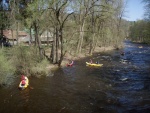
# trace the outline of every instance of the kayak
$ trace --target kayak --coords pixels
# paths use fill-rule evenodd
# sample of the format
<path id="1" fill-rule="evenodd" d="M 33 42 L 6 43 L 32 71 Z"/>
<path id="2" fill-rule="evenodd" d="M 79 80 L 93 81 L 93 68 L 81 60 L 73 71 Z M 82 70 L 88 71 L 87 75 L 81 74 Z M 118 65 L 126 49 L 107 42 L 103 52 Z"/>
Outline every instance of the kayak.
<path id="1" fill-rule="evenodd" d="M 103 65 L 104 64 L 100 64 L 90 63 L 86 62 L 86 65 L 89 66 L 99 66 L 99 67 Z"/>
<path id="2" fill-rule="evenodd" d="M 26 80 L 26 84 L 24 85 L 22 85 L 22 80 L 19 85 L 19 89 L 23 89 L 22 90 L 28 87 L 29 83 L 29 80 L 26 76 L 25 82 Z"/>

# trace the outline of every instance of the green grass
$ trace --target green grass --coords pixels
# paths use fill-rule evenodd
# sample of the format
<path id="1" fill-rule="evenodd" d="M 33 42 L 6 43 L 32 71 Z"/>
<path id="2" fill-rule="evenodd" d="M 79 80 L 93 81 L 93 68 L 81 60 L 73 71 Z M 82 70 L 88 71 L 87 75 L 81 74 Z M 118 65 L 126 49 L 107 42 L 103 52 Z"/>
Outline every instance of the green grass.
<path id="1" fill-rule="evenodd" d="M 6 50 L 1 49 L 0 52 L 0 86 L 1 84 L 5 84 L 9 81 L 7 81 L 9 77 L 13 76 L 15 71 L 15 68 L 12 64 L 11 60 L 8 59 L 6 54 Z"/>

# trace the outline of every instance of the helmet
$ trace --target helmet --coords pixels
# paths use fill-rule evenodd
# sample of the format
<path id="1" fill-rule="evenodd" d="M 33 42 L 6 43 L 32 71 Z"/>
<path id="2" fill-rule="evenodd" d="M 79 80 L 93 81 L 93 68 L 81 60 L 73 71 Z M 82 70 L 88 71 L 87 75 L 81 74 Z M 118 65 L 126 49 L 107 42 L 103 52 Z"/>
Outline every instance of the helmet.
<path id="1" fill-rule="evenodd" d="M 25 80 L 22 80 L 21 83 L 23 85 L 25 85 L 26 81 L 25 83 Z"/>

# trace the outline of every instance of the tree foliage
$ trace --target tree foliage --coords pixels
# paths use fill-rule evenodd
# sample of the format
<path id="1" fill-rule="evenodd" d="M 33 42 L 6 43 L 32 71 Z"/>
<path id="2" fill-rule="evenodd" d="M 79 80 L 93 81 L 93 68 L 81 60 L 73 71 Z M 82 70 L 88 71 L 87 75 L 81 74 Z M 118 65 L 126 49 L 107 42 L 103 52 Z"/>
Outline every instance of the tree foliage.
<path id="1" fill-rule="evenodd" d="M 150 28 L 149 24 L 150 26 L 150 22 L 145 20 L 139 20 L 135 22 L 131 22 L 130 33 L 130 38 L 134 41 L 139 42 L 150 43 L 150 33 L 149 32 Z"/>
<path id="2" fill-rule="evenodd" d="M 9 19 L 13 19 L 11 26 L 17 22 L 21 25 L 24 25 L 24 28 L 29 29 L 34 29 L 35 45 L 38 47 L 41 58 L 45 56 L 50 60 L 54 63 L 61 65 L 64 56 L 67 51 L 74 52 L 72 53 L 77 54 L 83 52 L 84 48 L 88 49 L 91 55 L 96 47 L 107 46 L 114 46 L 118 47 L 121 46 L 121 42 L 126 38 L 127 26 L 125 26 L 125 20 L 122 19 L 124 13 L 125 3 L 123 0 L 10 0 L 7 3 L 8 8 L 10 10 L 12 17 Z M 51 47 L 51 55 L 46 56 L 44 48 L 42 48 L 41 43 L 41 34 L 45 31 L 50 31 L 53 35 L 53 43 Z"/>
<path id="3" fill-rule="evenodd" d="M 145 5 L 145 15 L 144 13 L 145 19 L 146 19 L 150 20 L 150 1 L 148 0 L 143 0 L 143 2 Z"/>
<path id="4" fill-rule="evenodd" d="M 145 5 L 145 12 L 144 19 L 142 20 L 138 20 L 130 23 L 130 37 L 132 40 L 137 42 L 137 41 L 139 42 L 150 43 L 150 32 L 149 34 L 150 28 L 150 1 L 148 0 L 143 0 L 143 2 Z"/>

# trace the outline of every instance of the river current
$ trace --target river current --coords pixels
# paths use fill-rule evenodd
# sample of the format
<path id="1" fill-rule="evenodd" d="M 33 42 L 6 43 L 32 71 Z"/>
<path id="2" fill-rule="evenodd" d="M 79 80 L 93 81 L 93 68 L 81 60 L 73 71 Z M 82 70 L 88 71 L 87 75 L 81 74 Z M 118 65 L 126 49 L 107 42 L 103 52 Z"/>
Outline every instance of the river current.
<path id="1" fill-rule="evenodd" d="M 97 53 L 92 56 L 76 61 L 72 67 L 68 67 L 60 68 L 50 74 L 50 76 L 41 78 L 29 77 L 30 84 L 28 88 L 22 91 L 18 90 L 18 85 L 20 81 L 20 78 L 16 78 L 10 85 L 6 87 L 0 88 L 0 113 L 149 113 L 150 111 L 150 46 L 134 43 L 129 42 L 131 41 L 125 41 L 125 45 L 124 49 L 120 50 L 114 50 L 101 53 Z M 90 60 L 91 58 L 94 62 L 98 61 L 104 65 L 101 67 L 89 67 L 85 65 L 85 62 Z M 123 55 L 119 54 L 122 50 L 125 54 Z"/>

